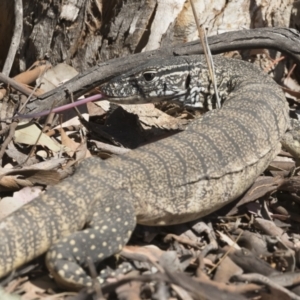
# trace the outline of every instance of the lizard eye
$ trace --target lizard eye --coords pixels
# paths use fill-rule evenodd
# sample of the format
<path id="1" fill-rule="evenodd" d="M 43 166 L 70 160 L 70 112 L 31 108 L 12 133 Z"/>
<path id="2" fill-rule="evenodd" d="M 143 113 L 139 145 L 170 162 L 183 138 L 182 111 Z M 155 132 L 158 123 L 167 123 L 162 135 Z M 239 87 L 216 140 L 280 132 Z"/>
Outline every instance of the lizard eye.
<path id="1" fill-rule="evenodd" d="M 143 76 L 145 80 L 149 82 L 153 80 L 154 79 L 156 75 L 156 71 L 152 70 L 148 71 L 147 71 L 143 73 Z"/>

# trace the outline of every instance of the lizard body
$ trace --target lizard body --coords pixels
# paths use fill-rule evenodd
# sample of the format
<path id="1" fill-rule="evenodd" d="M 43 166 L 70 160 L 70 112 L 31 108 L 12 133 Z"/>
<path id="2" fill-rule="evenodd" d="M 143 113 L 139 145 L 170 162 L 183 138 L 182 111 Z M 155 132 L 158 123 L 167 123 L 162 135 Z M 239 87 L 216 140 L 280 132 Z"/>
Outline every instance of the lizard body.
<path id="1" fill-rule="evenodd" d="M 151 225 L 166 225 L 187 222 L 208 214 L 240 196 L 266 168 L 280 150 L 280 141 L 289 126 L 288 108 L 284 95 L 274 81 L 249 64 L 241 61 L 215 57 L 215 66 L 220 94 L 223 104 L 221 109 L 210 111 L 201 118 L 194 121 L 181 133 L 140 148 L 122 156 L 103 161 L 96 158 L 90 158 L 83 161 L 73 176 L 54 187 L 0 222 L 0 278 L 16 268 L 49 250 L 46 257 L 47 265 L 56 280 L 72 287 L 91 286 L 91 279 L 85 271 L 87 256 L 95 263 L 120 251 L 130 237 L 136 223 Z M 214 105 L 213 93 L 208 76 L 207 68 L 202 56 L 190 56 L 150 61 L 138 68 L 110 81 L 102 86 L 102 91 L 114 101 L 126 103 L 165 100 L 175 100 L 187 105 L 196 107 L 205 106 L 211 109 Z"/>

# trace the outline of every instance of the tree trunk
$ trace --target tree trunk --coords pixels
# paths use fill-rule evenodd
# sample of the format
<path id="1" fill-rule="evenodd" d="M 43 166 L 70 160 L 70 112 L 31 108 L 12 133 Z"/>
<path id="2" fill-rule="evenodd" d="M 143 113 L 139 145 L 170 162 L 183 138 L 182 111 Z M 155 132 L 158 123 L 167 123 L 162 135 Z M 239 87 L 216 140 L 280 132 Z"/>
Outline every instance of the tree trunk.
<path id="1" fill-rule="evenodd" d="M 24 0 L 24 31 L 18 59 L 18 69 L 14 69 L 14 74 L 27 68 L 36 60 L 47 59 L 54 65 L 63 61 L 73 66 L 79 71 L 85 70 L 100 61 L 119 56 L 125 56 L 131 53 L 154 49 L 162 45 L 189 41 L 197 38 L 197 33 L 189 1 L 181 0 L 67 0 Z M 200 23 L 207 28 L 209 35 L 235 29 L 252 28 L 270 26 L 282 26 L 289 27 L 291 18 L 292 0 L 235 0 L 231 1 L 221 0 L 194 0 Z M 6 0 L 0 2 L 0 20 L 5 26 L 0 26 L 0 43 L 6 47 L 0 47 L 0 61 L 4 61 L 12 30 L 6 30 L 7 24 L 11 24 L 13 9 L 13 1 Z M 297 14 L 294 7 L 293 16 Z M 294 17 L 294 24 L 298 23 Z"/>

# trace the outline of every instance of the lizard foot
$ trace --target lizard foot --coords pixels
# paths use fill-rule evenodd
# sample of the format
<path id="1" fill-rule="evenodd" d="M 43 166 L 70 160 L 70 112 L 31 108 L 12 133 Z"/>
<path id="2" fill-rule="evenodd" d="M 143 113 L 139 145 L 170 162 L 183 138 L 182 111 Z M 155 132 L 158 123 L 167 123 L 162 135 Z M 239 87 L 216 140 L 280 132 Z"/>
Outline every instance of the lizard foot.
<path id="1" fill-rule="evenodd" d="M 84 287 L 92 287 L 92 278 L 87 274 L 88 266 L 88 258 L 95 264 L 97 264 L 106 258 L 121 251 L 123 247 L 128 241 L 135 226 L 135 215 L 131 203 L 124 201 L 122 203 L 122 210 L 112 209 L 102 209 L 103 213 L 94 213 L 92 221 L 89 225 L 92 228 L 86 228 L 85 230 L 73 233 L 67 237 L 61 239 L 51 247 L 46 256 L 46 263 L 49 270 L 52 275 L 57 282 L 59 286 L 74 290 L 79 290 Z"/>

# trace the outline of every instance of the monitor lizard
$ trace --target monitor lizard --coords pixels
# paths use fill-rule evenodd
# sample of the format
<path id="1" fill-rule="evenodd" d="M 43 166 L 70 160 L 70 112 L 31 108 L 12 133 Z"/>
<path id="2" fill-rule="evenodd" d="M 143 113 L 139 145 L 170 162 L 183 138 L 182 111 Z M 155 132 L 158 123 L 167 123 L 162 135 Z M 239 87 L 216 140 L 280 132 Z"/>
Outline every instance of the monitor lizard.
<path id="1" fill-rule="evenodd" d="M 280 142 L 289 127 L 288 107 L 284 94 L 272 79 L 263 74 L 250 64 L 242 61 L 215 57 L 216 80 L 223 105 L 221 109 L 211 110 L 201 118 L 193 121 L 183 132 L 132 151 L 127 154 L 104 161 L 94 157 L 82 161 L 74 175 L 68 178 L 0 222 L 0 278 L 23 264 L 46 252 L 46 263 L 55 280 L 70 288 L 78 288 L 92 285 L 91 277 L 85 272 L 87 257 L 96 263 L 107 257 L 119 252 L 128 241 L 137 223 L 156 226 L 182 223 L 207 215 L 235 199 L 248 189 L 260 173 L 264 171 L 280 150 Z M 150 60 L 141 66 L 102 85 L 101 90 L 111 100 L 118 103 L 138 103 L 163 100 L 176 101 L 191 107 L 206 107 L 210 109 L 214 107 L 214 93 L 203 56 L 187 56 Z"/>

